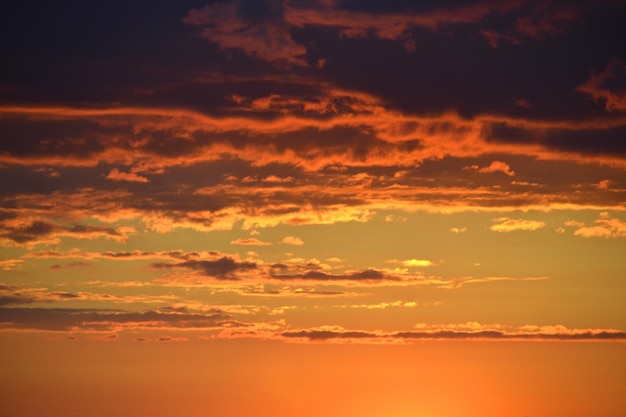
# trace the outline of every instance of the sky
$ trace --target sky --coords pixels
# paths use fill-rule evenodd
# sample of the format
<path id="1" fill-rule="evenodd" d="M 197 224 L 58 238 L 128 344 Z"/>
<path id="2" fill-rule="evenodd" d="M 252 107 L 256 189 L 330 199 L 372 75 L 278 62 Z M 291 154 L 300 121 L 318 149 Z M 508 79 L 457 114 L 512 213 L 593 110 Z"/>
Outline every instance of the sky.
<path id="1" fill-rule="evenodd" d="M 0 27 L 0 289 L 0 417 L 76 416 L 161 417 L 324 416 L 401 417 L 619 417 L 626 404 L 626 1 L 575 1 L 237 0 L 98 2 L 62 0 L 54 2 L 4 2 Z"/>

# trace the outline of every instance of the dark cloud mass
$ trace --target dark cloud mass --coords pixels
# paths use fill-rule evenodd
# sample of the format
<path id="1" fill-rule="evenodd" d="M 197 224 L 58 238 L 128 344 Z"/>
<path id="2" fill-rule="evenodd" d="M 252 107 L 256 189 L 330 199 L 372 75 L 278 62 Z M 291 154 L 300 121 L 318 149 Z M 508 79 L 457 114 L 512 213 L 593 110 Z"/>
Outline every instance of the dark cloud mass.
<path id="1" fill-rule="evenodd" d="M 386 274 L 384 272 L 372 269 L 362 270 L 364 271 L 349 272 L 342 274 L 331 274 L 316 270 L 308 270 L 304 272 L 295 274 L 281 271 L 283 268 L 279 265 L 274 265 L 270 272 L 270 276 L 273 278 L 283 280 L 295 280 L 326 281 L 362 281 L 367 282 L 390 281 L 400 281 L 400 278 Z"/>
<path id="2" fill-rule="evenodd" d="M 48 308 L 0 308 L 0 328 L 7 329 L 29 329 L 49 331 L 110 331 L 121 330 L 125 328 L 147 328 L 208 329 L 224 327 L 234 327 L 240 325 L 223 312 L 215 311 L 205 314 L 183 313 L 178 312 L 174 313 L 154 311 L 131 312 L 115 310 Z"/>
<path id="3" fill-rule="evenodd" d="M 179 268 L 184 269 L 189 269 L 199 271 L 204 275 L 220 279 L 236 279 L 233 273 L 240 271 L 254 270 L 258 266 L 252 262 L 248 262 L 244 261 L 240 262 L 228 257 L 223 257 L 215 260 L 189 260 L 184 262 L 172 264 L 158 263 L 153 263 L 152 266 L 158 269 L 175 269 Z"/>

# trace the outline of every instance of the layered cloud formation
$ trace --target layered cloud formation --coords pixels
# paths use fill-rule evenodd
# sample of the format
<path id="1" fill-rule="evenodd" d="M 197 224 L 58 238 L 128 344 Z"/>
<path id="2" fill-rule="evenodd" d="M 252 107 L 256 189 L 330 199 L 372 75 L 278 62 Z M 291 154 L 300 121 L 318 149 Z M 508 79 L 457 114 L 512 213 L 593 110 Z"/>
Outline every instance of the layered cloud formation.
<path id="1" fill-rule="evenodd" d="M 622 1 L 601 1 L 588 4 L 518 0 L 457 2 L 361 2 L 338 0 L 228 0 L 166 4 L 142 1 L 125 10 L 68 2 L 31 9 L 14 3 L 0 19 L 4 38 L 15 40 L 3 50 L 7 63 L 0 70 L 0 284 L 0 328 L 4 331 L 107 332 L 115 337 L 137 330 L 184 333 L 135 336 L 142 341 L 182 341 L 206 333 L 216 337 L 250 337 L 305 342 L 390 342 L 428 339 L 553 340 L 623 340 L 623 307 L 611 297 L 624 293 L 623 264 L 617 255 L 626 236 L 626 57 L 623 49 L 625 8 Z M 408 311 L 416 309 L 435 323 L 510 320 L 492 328 L 460 329 L 439 328 L 417 329 Z M 601 307 L 596 315 L 581 312 L 580 303 Z M 532 298 L 538 308 L 529 313 L 523 306 Z M 591 294 L 584 292 L 591 281 L 598 287 Z"/>

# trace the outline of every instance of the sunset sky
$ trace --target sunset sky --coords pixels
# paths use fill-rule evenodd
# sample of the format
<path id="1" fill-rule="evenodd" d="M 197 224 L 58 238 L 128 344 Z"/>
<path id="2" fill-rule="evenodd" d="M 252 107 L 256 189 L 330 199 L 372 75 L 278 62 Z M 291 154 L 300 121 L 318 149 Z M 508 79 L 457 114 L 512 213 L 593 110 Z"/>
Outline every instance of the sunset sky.
<path id="1" fill-rule="evenodd" d="M 617 0 L 582 1 L 224 0 L 101 2 L 65 0 L 4 3 L 0 15 L 0 370 L 0 417 L 589 417 L 624 417 L 626 400 L 626 2 Z"/>

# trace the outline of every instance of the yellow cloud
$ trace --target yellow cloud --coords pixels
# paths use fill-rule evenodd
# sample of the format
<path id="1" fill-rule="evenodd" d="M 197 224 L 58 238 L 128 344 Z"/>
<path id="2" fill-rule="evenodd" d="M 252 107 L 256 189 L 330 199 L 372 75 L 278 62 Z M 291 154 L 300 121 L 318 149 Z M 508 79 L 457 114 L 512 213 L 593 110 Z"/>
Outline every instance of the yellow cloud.
<path id="1" fill-rule="evenodd" d="M 490 228 L 490 230 L 498 232 L 508 232 L 521 230 L 524 231 L 534 231 L 544 227 L 546 222 L 524 219 L 499 218 L 494 221 L 500 221 L 500 223 L 492 225 Z"/>
<path id="2" fill-rule="evenodd" d="M 304 242 L 301 238 L 292 236 L 288 236 L 284 238 L 283 238 L 280 243 L 284 244 L 291 245 L 299 246 L 304 244 Z"/>

